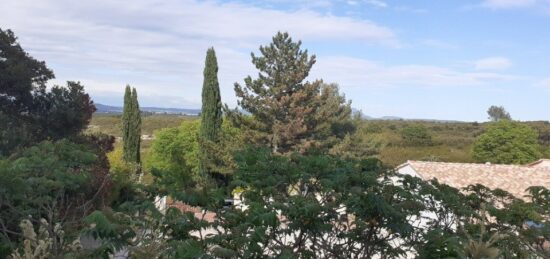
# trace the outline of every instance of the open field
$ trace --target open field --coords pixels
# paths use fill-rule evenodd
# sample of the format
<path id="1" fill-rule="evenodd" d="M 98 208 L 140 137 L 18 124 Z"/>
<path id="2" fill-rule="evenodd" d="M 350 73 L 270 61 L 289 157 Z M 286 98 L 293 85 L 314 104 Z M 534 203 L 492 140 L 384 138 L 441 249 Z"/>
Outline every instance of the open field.
<path id="1" fill-rule="evenodd" d="M 396 166 L 409 160 L 424 160 L 450 162 L 475 162 L 471 154 L 474 141 L 486 128 L 490 124 L 486 123 L 452 122 L 454 123 L 422 121 L 364 121 L 359 130 L 363 131 L 361 134 L 368 140 L 377 144 L 381 148 L 378 148 L 378 157 L 386 164 L 392 166 Z M 406 127 L 413 125 L 420 125 L 426 128 L 432 139 L 431 143 L 424 145 L 412 145 L 405 142 L 401 137 L 401 131 Z M 547 122 L 525 122 L 530 126 L 534 128 L 540 135 L 539 140 L 541 147 L 541 152 L 545 157 L 549 157 L 550 153 L 550 143 L 544 139 L 550 131 L 550 124 Z"/>
<path id="2" fill-rule="evenodd" d="M 182 121 L 196 119 L 199 117 L 176 115 L 151 115 L 142 117 L 142 135 L 153 135 L 154 131 L 164 128 L 173 127 L 180 125 Z M 94 113 L 91 121 L 88 127 L 88 132 L 100 132 L 118 137 L 121 137 L 121 128 L 120 124 L 121 118 L 121 114 L 108 114 Z"/>

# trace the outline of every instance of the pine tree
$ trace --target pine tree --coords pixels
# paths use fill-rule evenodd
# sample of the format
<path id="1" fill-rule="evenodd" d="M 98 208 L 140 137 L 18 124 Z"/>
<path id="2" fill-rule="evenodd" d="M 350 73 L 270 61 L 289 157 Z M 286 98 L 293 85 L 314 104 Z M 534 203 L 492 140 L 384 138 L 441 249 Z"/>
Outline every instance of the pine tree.
<path id="1" fill-rule="evenodd" d="M 139 108 L 139 104 L 137 98 L 137 93 L 135 88 L 131 89 L 130 86 L 126 86 L 125 94 L 124 99 L 124 105 L 122 119 L 122 127 L 123 149 L 123 157 L 126 162 L 138 164 L 140 163 L 140 152 L 141 130 L 141 116 Z"/>
<path id="2" fill-rule="evenodd" d="M 305 81 L 312 67 L 316 63 L 315 55 L 309 56 L 307 50 L 301 50 L 301 41 L 294 42 L 288 34 L 279 32 L 273 39 L 269 46 L 260 46 L 261 56 L 257 56 L 252 53 L 252 62 L 259 71 L 257 79 L 253 79 L 249 76 L 244 79 L 244 87 L 235 82 L 235 90 L 240 107 L 253 115 L 251 119 L 236 111 L 228 112 L 228 115 L 236 126 L 240 126 L 248 130 L 250 138 L 254 144 L 270 147 L 274 153 L 305 152 L 313 147 L 326 149 L 336 142 L 330 139 L 331 145 L 326 143 L 327 130 L 339 129 L 339 127 L 332 127 L 333 123 L 351 122 L 351 108 L 339 94 L 336 87 L 324 88 L 321 80 Z M 337 135 L 342 138 L 346 135 L 339 131 Z M 324 123 L 329 123 L 329 126 L 320 126 Z M 341 130 L 349 130 L 344 126 Z"/>
<path id="3" fill-rule="evenodd" d="M 204 71 L 204 78 L 202 92 L 201 126 L 199 135 L 200 139 L 200 157 L 199 170 L 202 175 L 209 171 L 208 166 L 209 157 L 206 146 L 207 146 L 208 142 L 213 143 L 218 142 L 221 128 L 222 120 L 221 100 L 218 79 L 217 75 L 218 69 L 217 61 L 214 49 L 210 48 L 207 52 Z"/>

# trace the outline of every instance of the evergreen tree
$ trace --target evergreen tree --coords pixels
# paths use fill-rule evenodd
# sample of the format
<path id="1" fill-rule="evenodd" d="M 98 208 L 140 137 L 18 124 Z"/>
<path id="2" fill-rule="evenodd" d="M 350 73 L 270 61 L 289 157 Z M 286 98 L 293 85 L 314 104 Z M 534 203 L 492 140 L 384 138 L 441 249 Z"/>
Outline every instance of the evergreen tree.
<path id="1" fill-rule="evenodd" d="M 336 87 L 323 87 L 322 81 L 318 80 L 311 82 L 305 81 L 316 60 L 314 55 L 309 56 L 307 50 L 301 50 L 301 41 L 294 42 L 288 34 L 279 32 L 273 38 L 273 42 L 268 46 L 260 46 L 261 56 L 257 56 L 252 53 L 252 62 L 259 71 L 258 78 L 253 80 L 250 76 L 244 79 L 245 86 L 235 83 L 235 91 L 238 98 L 238 103 L 242 109 L 252 114 L 253 120 L 237 112 L 228 112 L 229 116 L 236 126 L 241 126 L 248 130 L 251 140 L 256 144 L 270 147 L 273 153 L 304 152 L 313 147 L 328 149 L 337 141 L 326 139 L 328 131 L 340 131 L 333 135 L 343 139 L 345 132 L 353 131 L 353 127 L 341 127 L 336 124 L 344 125 L 346 121 L 351 123 L 351 109 L 348 102 L 339 95 Z"/>
<path id="2" fill-rule="evenodd" d="M 14 33 L 10 30 L 4 30 L 0 29 L 0 156 L 6 156 L 18 149 L 30 146 L 47 139 L 56 140 L 77 135 L 87 127 L 93 113 L 96 109 L 89 95 L 84 91 L 84 87 L 78 82 L 67 82 L 65 86 L 54 85 L 50 90 L 46 86 L 47 82 L 55 77 L 53 72 L 47 67 L 45 62 L 37 60 L 31 56 L 20 46 Z"/>
<path id="3" fill-rule="evenodd" d="M 131 112 L 132 104 L 131 106 L 132 100 L 132 92 L 131 88 L 128 84 L 125 89 L 125 90 L 122 119 L 122 130 L 123 152 L 123 156 L 124 160 L 128 162 L 131 161 L 130 156 L 131 158 L 130 152 L 131 148 L 130 147 L 130 128 L 131 115 L 130 117 Z"/>
<path id="4" fill-rule="evenodd" d="M 132 90 L 130 86 L 126 86 L 122 119 L 122 127 L 123 149 L 123 157 L 126 162 L 133 163 L 140 163 L 141 120 L 141 115 L 139 109 L 139 104 L 137 98 L 137 93 L 135 88 Z"/>
<path id="5" fill-rule="evenodd" d="M 137 92 L 135 88 L 133 88 L 132 95 L 132 111 L 131 130 L 132 134 L 131 141 L 131 146 L 132 162 L 139 163 L 141 162 L 140 154 L 141 134 L 141 114 L 138 99 Z"/>
<path id="6" fill-rule="evenodd" d="M 217 61 L 214 49 L 210 48 L 207 52 L 204 71 L 204 78 L 202 92 L 201 126 L 199 135 L 200 141 L 200 157 L 199 170 L 202 175 L 209 171 L 208 161 L 210 161 L 207 149 L 208 142 L 213 143 L 218 142 L 222 121 L 221 100 L 218 79 L 217 75 L 218 69 Z"/>

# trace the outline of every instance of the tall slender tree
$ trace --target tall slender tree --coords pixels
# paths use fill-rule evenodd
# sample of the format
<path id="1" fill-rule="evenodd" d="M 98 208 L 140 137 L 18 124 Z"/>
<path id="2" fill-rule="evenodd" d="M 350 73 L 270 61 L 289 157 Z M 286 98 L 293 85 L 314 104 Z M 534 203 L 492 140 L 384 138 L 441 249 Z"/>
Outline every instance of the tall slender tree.
<path id="1" fill-rule="evenodd" d="M 200 142 L 200 157 L 199 170 L 201 174 L 207 174 L 210 170 L 208 165 L 210 160 L 206 145 L 218 142 L 222 121 L 221 99 L 217 74 L 218 70 L 217 60 L 214 48 L 209 48 L 206 55 L 202 93 L 201 125 L 199 134 Z"/>
<path id="2" fill-rule="evenodd" d="M 123 149 L 123 157 L 126 162 L 140 164 L 140 152 L 141 130 L 141 116 L 137 96 L 137 92 L 135 88 L 132 89 L 128 84 L 125 91 L 123 112 L 122 119 L 122 127 Z"/>
<path id="3" fill-rule="evenodd" d="M 131 162 L 130 148 L 129 144 L 131 123 L 132 96 L 132 92 L 131 88 L 128 84 L 125 89 L 123 109 L 122 120 L 121 118 L 123 149 L 123 159 L 128 162 Z"/>
<path id="4" fill-rule="evenodd" d="M 141 119 L 141 115 L 137 92 L 135 88 L 133 88 L 132 93 L 132 134 L 133 138 L 131 139 L 132 151 L 131 150 L 132 157 L 132 161 L 136 163 L 140 163 L 141 161 L 140 155 L 141 137 L 141 126 L 142 122 Z"/>

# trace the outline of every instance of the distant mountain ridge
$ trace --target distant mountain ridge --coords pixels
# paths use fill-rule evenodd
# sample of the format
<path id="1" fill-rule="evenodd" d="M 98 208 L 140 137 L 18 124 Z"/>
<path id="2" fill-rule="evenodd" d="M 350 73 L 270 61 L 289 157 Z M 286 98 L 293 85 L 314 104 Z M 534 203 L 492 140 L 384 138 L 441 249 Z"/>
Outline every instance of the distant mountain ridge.
<path id="1" fill-rule="evenodd" d="M 447 123 L 462 122 L 464 121 L 452 120 L 448 120 L 428 119 L 416 119 L 404 118 L 396 116 L 390 116 L 374 117 L 367 115 L 363 114 L 360 110 L 353 108 L 352 109 L 352 113 L 354 116 L 358 114 L 361 114 L 361 118 L 367 120 L 374 120 L 393 121 L 397 121 L 401 120 L 408 121 L 419 121 L 434 122 Z"/>
<path id="2" fill-rule="evenodd" d="M 201 110 L 199 109 L 195 109 L 173 108 L 150 107 L 140 107 L 141 111 L 154 113 L 161 114 L 171 114 L 194 115 L 199 115 Z M 102 104 L 98 103 L 95 103 L 96 109 L 96 113 L 110 113 L 117 114 L 122 113 L 123 107 L 107 105 Z"/>
<path id="3" fill-rule="evenodd" d="M 159 114 L 174 114 L 187 115 L 198 116 L 202 110 L 198 109 L 171 108 L 152 107 L 140 107 L 141 111 L 149 112 Z M 361 114 L 361 118 L 367 120 L 380 120 L 393 121 L 397 120 L 416 121 L 439 122 L 445 123 L 452 122 L 460 122 L 462 121 L 450 120 L 422 119 L 408 119 L 395 116 L 390 116 L 374 117 L 363 114 Z M 113 106 L 96 103 L 97 113 L 104 113 L 121 114 L 124 108 L 117 106 Z M 353 108 L 352 110 L 353 116 L 361 112 L 360 110 Z M 241 111 L 246 114 L 248 112 Z"/>

